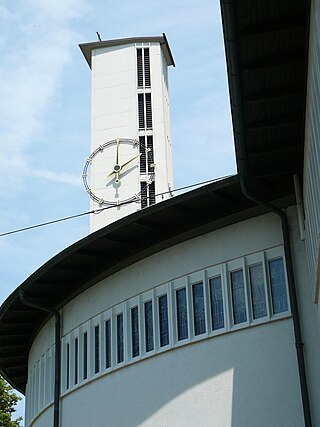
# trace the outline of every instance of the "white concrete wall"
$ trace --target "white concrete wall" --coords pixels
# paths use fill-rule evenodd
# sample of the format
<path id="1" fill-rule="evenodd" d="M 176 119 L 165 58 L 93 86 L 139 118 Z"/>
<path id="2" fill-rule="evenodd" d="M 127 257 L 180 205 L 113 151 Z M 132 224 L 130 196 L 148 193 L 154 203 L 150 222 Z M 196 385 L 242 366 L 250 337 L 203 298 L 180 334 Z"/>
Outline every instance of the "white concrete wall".
<path id="1" fill-rule="evenodd" d="M 319 215 L 320 209 L 320 195 L 319 191 L 320 183 L 320 147 L 319 143 L 320 137 L 320 66 L 320 0 L 314 0 L 311 2 L 310 23 L 309 52 L 308 75 L 307 100 L 306 109 L 306 122 L 304 164 L 304 199 L 306 235 L 306 246 L 308 258 L 308 262 L 313 301 L 317 304 L 318 312 L 318 327 L 320 330 L 320 303 L 319 299 L 320 279 L 320 219 Z"/>
<path id="2" fill-rule="evenodd" d="M 167 72 L 167 65 L 159 43 L 146 43 L 138 45 L 133 43 L 114 47 L 95 49 L 92 53 L 92 123 L 91 152 L 104 143 L 118 138 L 138 139 L 137 77 L 136 72 L 137 65 L 136 52 L 136 47 L 148 47 L 150 52 L 151 96 L 152 102 L 153 124 L 152 132 L 154 144 L 155 180 L 156 193 L 168 191 L 173 185 L 170 120 L 169 94 L 164 83 L 164 76 Z M 134 203 L 106 210 L 97 215 L 90 215 L 90 231 L 94 231 L 116 220 L 140 209 L 140 203 Z M 112 172 L 114 165 L 114 158 L 105 161 L 97 165 L 93 161 L 90 187 L 95 194 L 96 178 L 103 175 L 107 179 L 108 171 Z M 140 178 L 138 166 L 131 173 L 127 185 L 131 196 L 140 192 Z M 90 210 L 99 208 L 98 204 L 91 200 Z M 103 191 L 99 189 L 99 198 L 103 196 Z M 106 193 L 105 200 L 111 199 Z M 122 161 L 126 161 L 131 157 L 127 157 Z"/>
<path id="3" fill-rule="evenodd" d="M 169 350 L 113 371 L 70 391 L 63 396 L 61 409 L 62 427 L 73 425 L 82 426 L 92 425 L 99 426 L 237 426 L 241 427 L 278 425 L 291 427 L 303 425 L 299 384 L 291 318 L 286 317 L 278 320 L 208 338 Z M 67 334 L 79 325 L 114 305 L 154 287 L 204 268 L 280 245 L 282 241 L 279 220 L 274 214 L 268 214 L 204 235 L 160 252 L 117 273 L 84 292 L 63 308 L 63 335 Z M 314 334 L 308 330 L 314 318 L 303 294 L 301 306 L 307 344 L 306 349 L 309 374 L 316 374 L 310 385 L 310 394 L 316 426 L 320 419 L 317 407 L 317 370 L 313 370 L 319 355 Z M 53 322 L 51 321 L 37 336 L 30 352 L 29 367 L 34 366 L 48 346 L 53 344 Z M 302 294 L 306 280 L 306 269 L 303 248 L 294 236 L 295 255 L 298 280 L 303 282 L 299 290 Z M 50 407 L 39 414 L 32 424 L 37 427 L 48 425 Z M 294 233 L 299 235 L 294 209 L 292 209 L 290 225 Z"/>
<path id="4" fill-rule="evenodd" d="M 166 426 L 178 427 L 211 426 L 221 427 L 278 426 L 299 427 L 303 425 L 297 378 L 296 362 L 293 347 L 291 320 L 283 320 L 272 325 L 272 329 L 267 325 L 201 342 L 159 355 L 121 370 L 81 388 L 65 397 L 62 402 L 62 426 L 99 426 L 103 427 Z"/>
<path id="5" fill-rule="evenodd" d="M 299 309 L 301 327 L 304 344 L 304 355 L 305 359 L 310 402 L 313 425 L 320 426 L 320 390 L 319 386 L 320 380 L 320 332 L 318 322 L 318 307 L 313 301 L 313 294 L 308 272 L 308 261 L 306 252 L 306 245 L 305 241 L 301 241 L 297 213 L 296 208 L 292 207 L 288 212 L 294 265 Z"/>

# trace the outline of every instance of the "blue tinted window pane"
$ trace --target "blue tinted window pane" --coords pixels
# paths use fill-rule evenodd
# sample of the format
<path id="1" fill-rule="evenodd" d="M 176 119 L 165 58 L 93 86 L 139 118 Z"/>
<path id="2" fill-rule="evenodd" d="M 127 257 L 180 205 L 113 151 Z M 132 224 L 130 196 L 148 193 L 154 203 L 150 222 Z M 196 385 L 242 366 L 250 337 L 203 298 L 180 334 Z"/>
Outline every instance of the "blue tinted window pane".
<path id="1" fill-rule="evenodd" d="M 145 338 L 146 352 L 152 351 L 154 349 L 153 330 L 153 314 L 152 301 L 149 301 L 144 304 L 145 322 Z"/>
<path id="2" fill-rule="evenodd" d="M 216 330 L 219 329 L 224 328 L 224 311 L 223 302 L 222 287 L 221 276 L 218 276 L 210 279 L 210 292 L 211 306 L 212 326 L 212 330 Z"/>
<path id="3" fill-rule="evenodd" d="M 247 321 L 246 305 L 244 285 L 243 273 L 242 269 L 230 273 L 231 280 L 232 298 L 233 302 L 233 306 L 234 324 L 238 324 Z"/>
<path id="4" fill-rule="evenodd" d="M 261 262 L 260 264 L 250 267 L 249 270 L 251 289 L 252 300 L 253 318 L 256 319 L 264 317 L 267 315 L 265 292 L 264 280 L 263 269 Z"/>
<path id="5" fill-rule="evenodd" d="M 271 287 L 272 295 L 273 313 L 280 313 L 288 310 L 287 294 L 286 290 L 284 269 L 283 258 L 273 260 L 269 261 L 269 267 Z"/>
<path id="6" fill-rule="evenodd" d="M 117 363 L 119 363 L 123 362 L 124 358 L 124 351 L 123 332 L 123 315 L 122 313 L 117 316 Z"/>
<path id="7" fill-rule="evenodd" d="M 162 295 L 164 296 L 159 297 L 159 318 L 160 340 L 160 347 L 164 346 L 168 344 L 169 344 L 169 335 L 168 314 L 167 295 Z"/>
<path id="8" fill-rule="evenodd" d="M 105 323 L 105 351 L 106 363 L 105 365 L 106 369 L 110 367 L 111 365 L 111 321 L 109 320 L 108 319 Z"/>
<path id="9" fill-rule="evenodd" d="M 186 292 L 186 288 L 183 288 L 176 291 L 176 295 L 177 317 L 177 324 L 178 336 L 178 340 L 182 340 L 187 338 L 188 336 L 188 330 L 187 309 Z"/>
<path id="10" fill-rule="evenodd" d="M 204 295 L 203 282 L 196 284 L 193 285 L 193 301 L 194 321 L 195 335 L 197 335 L 202 334 L 206 332 L 205 315 L 204 299 Z"/>
<path id="11" fill-rule="evenodd" d="M 87 379 L 87 364 L 88 360 L 87 355 L 87 333 L 86 331 L 83 335 L 83 378 L 84 380 Z"/>
<path id="12" fill-rule="evenodd" d="M 96 325 L 94 329 L 94 353 L 95 369 L 94 373 L 98 373 L 100 369 L 100 350 L 99 331 L 99 325 Z"/>
<path id="13" fill-rule="evenodd" d="M 139 355 L 139 324 L 138 307 L 134 307 L 131 311 L 131 327 L 132 347 L 132 357 L 135 357 Z"/>
<path id="14" fill-rule="evenodd" d="M 78 338 L 75 338 L 74 343 L 74 384 L 77 384 L 78 382 Z"/>

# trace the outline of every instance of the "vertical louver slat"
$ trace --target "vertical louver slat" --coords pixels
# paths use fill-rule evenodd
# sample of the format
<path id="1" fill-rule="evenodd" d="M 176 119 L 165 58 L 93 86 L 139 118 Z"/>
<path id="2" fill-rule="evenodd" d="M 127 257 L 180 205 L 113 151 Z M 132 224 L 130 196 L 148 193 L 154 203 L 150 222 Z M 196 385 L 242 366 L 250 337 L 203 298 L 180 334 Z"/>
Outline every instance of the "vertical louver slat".
<path id="1" fill-rule="evenodd" d="M 144 67 L 145 83 L 145 87 L 149 87 L 151 86 L 150 73 L 150 63 L 149 48 L 145 48 L 144 51 Z"/>
<path id="2" fill-rule="evenodd" d="M 149 186 L 149 206 L 153 204 L 155 204 L 155 182 L 153 181 Z"/>
<path id="3" fill-rule="evenodd" d="M 148 203 L 147 202 L 147 187 L 146 182 L 142 182 L 140 183 L 141 193 L 141 208 L 143 208 L 147 207 Z"/>
<path id="4" fill-rule="evenodd" d="M 142 87 L 143 87 L 143 71 L 142 54 L 142 49 L 140 48 L 141 49 L 137 49 L 137 83 L 139 88 Z"/>
<path id="5" fill-rule="evenodd" d="M 151 93 L 147 93 L 145 94 L 146 100 L 146 127 L 148 128 L 152 128 L 152 114 L 151 97 Z"/>
<path id="6" fill-rule="evenodd" d="M 138 94 L 138 113 L 139 125 L 139 129 L 144 129 L 145 127 L 144 109 L 144 95 L 142 94 Z"/>
<path id="7" fill-rule="evenodd" d="M 146 173 L 146 151 L 145 142 L 145 138 L 144 136 L 140 136 L 139 139 L 140 161 L 140 173 Z"/>

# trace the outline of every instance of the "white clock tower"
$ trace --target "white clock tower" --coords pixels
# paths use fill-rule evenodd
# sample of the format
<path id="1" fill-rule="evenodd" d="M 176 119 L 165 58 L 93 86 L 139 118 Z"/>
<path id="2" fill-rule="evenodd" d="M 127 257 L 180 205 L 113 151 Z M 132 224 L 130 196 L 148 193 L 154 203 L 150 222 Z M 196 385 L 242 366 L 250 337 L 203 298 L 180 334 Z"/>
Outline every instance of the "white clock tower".
<path id="1" fill-rule="evenodd" d="M 173 188 L 173 174 L 170 125 L 170 107 L 168 85 L 167 67 L 175 64 L 165 35 L 157 37 L 137 37 L 80 44 L 80 47 L 92 71 L 92 122 L 91 153 L 85 165 L 83 176 L 86 189 L 91 198 L 91 209 L 103 209 L 99 214 L 91 216 L 90 231 L 92 232 L 125 216 L 169 197 Z"/>

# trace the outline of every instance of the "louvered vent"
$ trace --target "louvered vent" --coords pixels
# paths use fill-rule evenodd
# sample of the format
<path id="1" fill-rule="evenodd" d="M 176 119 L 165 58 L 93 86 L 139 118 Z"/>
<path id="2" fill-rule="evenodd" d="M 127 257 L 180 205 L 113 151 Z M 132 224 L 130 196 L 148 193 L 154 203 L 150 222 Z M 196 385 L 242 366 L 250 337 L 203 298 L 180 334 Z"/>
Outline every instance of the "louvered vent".
<path id="1" fill-rule="evenodd" d="M 148 185 L 147 187 L 146 182 L 142 182 L 140 183 L 141 193 L 141 208 L 143 208 L 147 207 L 148 203 L 147 198 L 147 191 Z"/>
<path id="2" fill-rule="evenodd" d="M 137 49 L 137 76 L 138 88 L 143 87 L 143 68 L 142 53 L 142 49 L 140 48 L 141 49 Z"/>
<path id="3" fill-rule="evenodd" d="M 139 129 L 144 129 L 145 127 L 144 110 L 144 94 L 138 94 L 138 111 L 139 125 Z"/>
<path id="4" fill-rule="evenodd" d="M 147 93 L 145 94 L 146 100 L 146 122 L 147 128 L 152 128 L 152 114 L 151 97 L 151 93 Z"/>
<path id="5" fill-rule="evenodd" d="M 140 136 L 139 139 L 140 158 L 140 173 L 146 173 L 146 153 L 145 140 L 145 136 Z M 149 160 L 149 156 L 148 159 Z M 149 161 L 147 162 L 149 163 Z"/>
<path id="6" fill-rule="evenodd" d="M 153 182 L 149 185 L 148 190 L 149 188 L 149 206 L 153 204 L 155 204 L 155 183 Z"/>
<path id="7" fill-rule="evenodd" d="M 149 48 L 145 48 L 144 51 L 144 69 L 145 83 L 145 87 L 149 87 L 151 86 L 150 75 L 150 63 Z"/>
<path id="8" fill-rule="evenodd" d="M 153 137 L 152 135 L 148 135 L 147 138 L 147 149 L 149 149 L 147 161 L 148 165 L 148 170 L 149 172 L 153 171 L 154 168 L 153 163 L 154 165 L 154 160 L 153 143 Z"/>

